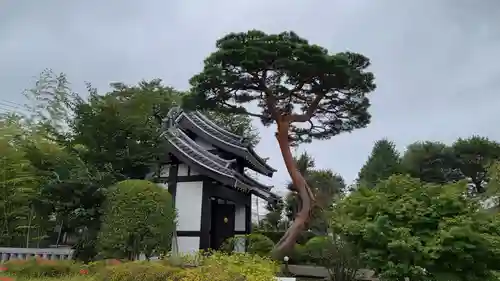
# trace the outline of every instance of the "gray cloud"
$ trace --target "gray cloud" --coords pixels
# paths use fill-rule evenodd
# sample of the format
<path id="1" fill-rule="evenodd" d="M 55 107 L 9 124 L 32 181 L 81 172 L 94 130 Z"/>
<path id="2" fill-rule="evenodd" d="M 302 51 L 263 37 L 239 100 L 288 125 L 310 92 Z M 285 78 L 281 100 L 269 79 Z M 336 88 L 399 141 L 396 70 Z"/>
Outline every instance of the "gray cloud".
<path id="1" fill-rule="evenodd" d="M 76 91 L 83 91 L 83 81 L 90 81 L 102 91 L 106 90 L 109 82 L 120 81 L 132 84 L 139 80 L 160 77 L 168 84 L 183 89 L 188 87 L 188 79 L 201 69 L 203 59 L 214 47 L 214 41 L 230 31 L 243 31 L 254 28 L 272 32 L 294 30 L 314 43 L 320 44 L 334 51 L 350 50 L 360 52 L 371 58 L 379 89 L 371 95 L 373 120 L 368 128 L 302 147 L 314 156 L 319 167 L 332 169 L 340 173 L 349 181 L 353 180 L 377 139 L 388 137 L 396 142 L 400 150 L 415 140 L 432 139 L 450 142 L 460 136 L 479 134 L 500 140 L 500 133 L 494 125 L 500 121 L 498 110 L 500 65 L 496 53 L 500 48 L 500 32 L 497 27 L 500 20 L 500 2 L 492 0 L 477 1 L 455 0 L 430 1 L 360 0 L 266 1 L 262 0 L 162 1 L 157 0 L 137 1 L 71 1 L 53 0 L 28 2 L 9 0 L 0 3 L 0 99 L 22 103 L 21 91 L 31 85 L 34 76 L 47 67 L 67 73 Z M 273 128 L 261 128 L 263 139 L 257 150 L 265 156 L 271 157 L 271 163 L 281 170 L 271 182 L 282 187 L 288 179 L 272 133 Z"/>

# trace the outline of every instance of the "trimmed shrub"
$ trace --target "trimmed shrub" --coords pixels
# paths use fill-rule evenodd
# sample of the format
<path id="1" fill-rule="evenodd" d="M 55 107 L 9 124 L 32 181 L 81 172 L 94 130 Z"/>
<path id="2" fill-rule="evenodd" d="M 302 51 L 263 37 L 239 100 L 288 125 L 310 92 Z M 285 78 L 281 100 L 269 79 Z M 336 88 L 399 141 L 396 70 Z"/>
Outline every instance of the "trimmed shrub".
<path id="1" fill-rule="evenodd" d="M 136 259 L 141 252 L 147 256 L 158 255 L 166 255 L 171 248 L 172 235 L 175 228 L 175 210 L 172 198 L 168 191 L 156 184 L 143 180 L 126 180 L 116 184 L 111 188 L 106 196 L 102 227 L 98 237 L 98 247 L 100 258 L 121 258 L 131 260 Z"/>
<path id="2" fill-rule="evenodd" d="M 8 274 L 12 274 L 18 277 L 24 278 L 55 277 L 61 277 L 80 274 L 80 270 L 85 269 L 83 265 L 72 261 L 62 260 L 33 259 L 32 259 L 28 260 L 13 260 L 6 262 L 3 266 L 5 267 Z"/>
<path id="3" fill-rule="evenodd" d="M 245 248 L 247 253 L 262 256 L 269 256 L 274 246 L 274 244 L 272 240 L 266 236 L 259 234 L 254 233 L 247 235 L 239 235 L 230 238 L 225 241 L 222 246 L 221 250 L 226 253 L 231 253 L 235 249 L 236 243 L 238 243 L 239 239 L 245 239 Z"/>

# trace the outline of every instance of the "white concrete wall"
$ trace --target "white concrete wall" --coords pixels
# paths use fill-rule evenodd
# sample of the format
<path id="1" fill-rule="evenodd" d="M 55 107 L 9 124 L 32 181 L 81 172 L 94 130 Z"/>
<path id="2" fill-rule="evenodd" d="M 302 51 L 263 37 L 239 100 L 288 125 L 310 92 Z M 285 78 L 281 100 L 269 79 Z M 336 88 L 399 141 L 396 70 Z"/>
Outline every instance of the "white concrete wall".
<path id="1" fill-rule="evenodd" d="M 246 229 L 246 221 L 245 211 L 246 213 L 245 206 L 243 205 L 238 205 L 238 203 L 235 207 L 235 231 L 245 231 Z"/>
<path id="2" fill-rule="evenodd" d="M 245 206 L 243 205 L 236 204 L 235 209 L 235 231 L 245 231 L 246 227 L 245 218 L 246 220 L 245 213 L 246 213 Z M 236 252 L 245 252 L 245 239 L 244 237 L 240 237 L 235 239 L 234 250 Z"/>
<path id="3" fill-rule="evenodd" d="M 178 176 L 188 176 L 188 169 L 189 171 L 188 165 L 184 164 L 179 164 L 178 167 Z"/>
<path id="4" fill-rule="evenodd" d="M 178 215 L 177 231 L 200 231 L 201 225 L 201 218 L 202 198 L 203 184 L 202 180 L 197 182 L 178 182 L 177 185 L 175 203 Z"/>
<path id="5" fill-rule="evenodd" d="M 199 247 L 200 239 L 199 237 L 177 237 L 178 253 L 182 255 L 191 254 L 193 254 L 199 251 Z"/>

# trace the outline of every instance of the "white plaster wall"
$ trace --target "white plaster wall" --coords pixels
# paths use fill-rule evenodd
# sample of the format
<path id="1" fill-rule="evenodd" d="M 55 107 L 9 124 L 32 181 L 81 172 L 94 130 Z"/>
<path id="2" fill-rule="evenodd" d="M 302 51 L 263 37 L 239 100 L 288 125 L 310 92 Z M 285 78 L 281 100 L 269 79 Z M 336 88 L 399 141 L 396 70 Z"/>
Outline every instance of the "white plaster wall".
<path id="1" fill-rule="evenodd" d="M 215 148 L 211 145 L 211 144 L 200 138 L 198 138 L 194 141 L 203 148 L 208 150 L 213 149 Z"/>
<path id="2" fill-rule="evenodd" d="M 178 182 L 177 185 L 175 203 L 178 215 L 177 231 L 200 231 L 201 225 L 202 192 L 203 188 L 203 181 L 197 182 Z"/>
<path id="3" fill-rule="evenodd" d="M 245 216 L 245 206 L 243 205 L 236 205 L 235 208 L 235 231 L 245 231 L 246 226 L 245 221 L 246 217 Z"/>
<path id="4" fill-rule="evenodd" d="M 199 247 L 200 239 L 199 237 L 177 237 L 178 249 L 178 253 L 181 254 L 193 254 L 199 251 Z"/>
<path id="5" fill-rule="evenodd" d="M 178 167 L 178 176 L 188 176 L 188 165 L 184 164 L 179 164 Z"/>
<path id="6" fill-rule="evenodd" d="M 160 172 L 160 177 L 168 177 L 169 175 L 169 173 L 170 165 L 163 165 L 162 167 L 161 165 Z"/>
<path id="7" fill-rule="evenodd" d="M 200 174 L 194 167 L 190 167 L 190 175 L 192 176 L 196 175 L 200 175 Z"/>

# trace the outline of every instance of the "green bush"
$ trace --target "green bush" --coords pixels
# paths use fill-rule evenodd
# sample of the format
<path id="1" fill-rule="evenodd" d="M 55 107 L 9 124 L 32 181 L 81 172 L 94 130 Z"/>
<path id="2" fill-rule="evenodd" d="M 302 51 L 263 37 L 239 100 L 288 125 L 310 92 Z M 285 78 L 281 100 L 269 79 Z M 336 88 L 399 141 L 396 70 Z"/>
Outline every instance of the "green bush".
<path id="1" fill-rule="evenodd" d="M 172 235 L 175 228 L 175 210 L 171 195 L 163 188 L 151 182 L 143 180 L 125 180 L 113 186 L 106 195 L 106 199 L 101 230 L 98 237 L 97 247 L 101 258 L 120 258 L 134 260 L 141 252 L 147 256 L 167 254 L 171 247 Z"/>
<path id="2" fill-rule="evenodd" d="M 360 256 L 358 251 L 354 247 L 339 236 L 319 236 L 311 239 L 304 246 L 302 255 L 303 263 L 316 265 L 324 267 L 328 270 L 331 280 L 342 280 L 346 281 L 355 280 L 356 273 L 360 267 Z"/>
<path id="3" fill-rule="evenodd" d="M 307 263 L 307 259 L 305 255 L 305 246 L 300 244 L 296 244 L 293 250 L 288 257 L 289 257 L 289 264 L 303 264 Z"/>
<path id="4" fill-rule="evenodd" d="M 62 277 L 72 275 L 76 275 L 80 273 L 80 270 L 84 268 L 82 264 L 76 263 L 72 261 L 62 260 L 31 259 L 29 260 L 12 260 L 5 263 L 4 265 L 7 269 L 7 272 L 21 278 L 58 277 Z"/>
<path id="5" fill-rule="evenodd" d="M 332 243 L 330 237 L 322 236 L 318 236 L 311 239 L 304 245 L 302 254 L 302 258 L 304 262 L 314 264 L 319 264 L 326 255 L 326 253 L 331 247 Z"/>
<path id="6" fill-rule="evenodd" d="M 221 250 L 226 253 L 231 253 L 234 249 L 236 244 L 239 239 L 244 239 L 245 243 L 245 248 L 247 253 L 262 256 L 269 256 L 274 246 L 273 241 L 268 237 L 261 234 L 257 234 L 253 233 L 254 234 L 242 235 L 238 235 L 230 238 L 225 241 L 222 246 Z"/>
<path id="7" fill-rule="evenodd" d="M 261 234 L 271 239 L 275 244 L 279 242 L 280 239 L 284 236 L 285 232 L 286 231 L 258 231 L 256 232 L 251 233 L 254 234 Z M 302 232 L 299 236 L 297 240 L 297 244 L 301 244 L 302 245 L 304 244 L 312 238 L 316 236 L 313 232 L 311 232 L 305 231 L 307 232 Z"/>

